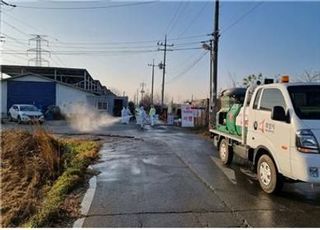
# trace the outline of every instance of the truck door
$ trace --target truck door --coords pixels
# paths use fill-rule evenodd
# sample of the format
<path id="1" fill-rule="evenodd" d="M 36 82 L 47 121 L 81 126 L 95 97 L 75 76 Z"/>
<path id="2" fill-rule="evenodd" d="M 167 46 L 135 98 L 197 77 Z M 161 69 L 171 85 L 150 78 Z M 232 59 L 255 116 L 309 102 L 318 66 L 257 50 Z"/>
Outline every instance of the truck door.
<path id="1" fill-rule="evenodd" d="M 292 130 L 290 124 L 285 122 L 277 121 L 271 119 L 271 112 L 274 106 L 282 106 L 287 112 L 287 106 L 284 98 L 282 93 L 279 89 L 275 88 L 264 88 L 261 93 L 261 97 L 257 107 L 254 111 L 253 136 L 256 147 L 260 145 L 265 146 L 271 153 L 274 159 L 280 173 L 288 176 L 291 174 L 290 159 L 290 138 Z"/>

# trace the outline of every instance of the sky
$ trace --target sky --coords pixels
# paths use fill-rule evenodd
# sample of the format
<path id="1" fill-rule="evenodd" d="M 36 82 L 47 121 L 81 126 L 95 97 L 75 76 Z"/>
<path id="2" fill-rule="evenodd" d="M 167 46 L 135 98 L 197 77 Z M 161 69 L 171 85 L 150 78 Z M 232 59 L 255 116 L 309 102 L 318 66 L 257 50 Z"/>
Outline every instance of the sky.
<path id="1" fill-rule="evenodd" d="M 201 42 L 211 38 L 207 35 L 213 32 L 213 23 L 214 1 L 131 1 L 127 2 L 119 1 L 5 1 L 9 3 L 16 4 L 17 7 L 2 6 L 1 17 L 1 64 L 28 65 L 28 59 L 35 57 L 31 51 L 27 54 L 26 50 L 35 47 L 35 43 L 29 40 L 33 34 L 44 35 L 49 44 L 42 42 L 42 48 L 51 51 L 51 56 L 43 53 L 43 57 L 49 61 L 51 66 L 63 67 L 86 68 L 93 77 L 108 87 L 126 95 L 132 100 L 142 82 L 146 83 L 146 91 L 151 92 L 151 65 L 153 58 L 158 65 L 163 59 L 163 52 L 158 50 L 157 42 L 164 42 L 165 34 L 168 38 L 168 44 L 174 44 L 167 53 L 167 63 L 165 93 L 167 100 L 178 102 L 192 98 L 197 99 L 209 97 L 209 53 L 201 47 Z M 245 76 L 262 73 L 266 77 L 274 78 L 280 75 L 288 75 L 293 79 L 299 79 L 306 71 L 320 71 L 320 1 L 307 2 L 303 1 L 297 2 L 258 1 L 244 2 L 220 1 L 220 34 L 218 60 L 218 90 L 240 84 Z M 161 95 L 162 71 L 156 66 L 155 71 L 155 94 Z"/>

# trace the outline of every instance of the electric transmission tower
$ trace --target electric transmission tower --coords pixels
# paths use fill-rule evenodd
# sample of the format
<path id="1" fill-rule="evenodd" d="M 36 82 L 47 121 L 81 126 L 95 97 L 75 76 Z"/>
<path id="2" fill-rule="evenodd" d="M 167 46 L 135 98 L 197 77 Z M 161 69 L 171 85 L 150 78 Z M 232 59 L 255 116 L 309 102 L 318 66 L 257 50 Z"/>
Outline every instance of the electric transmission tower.
<path id="1" fill-rule="evenodd" d="M 27 52 L 29 55 L 29 52 L 35 53 L 35 58 L 32 58 L 28 60 L 28 64 L 30 64 L 30 62 L 34 62 L 35 64 L 35 66 L 42 66 L 42 63 L 45 62 L 49 65 L 49 61 L 43 58 L 42 57 L 42 53 L 47 53 L 50 57 L 50 53 L 48 50 L 42 49 L 42 42 L 45 42 L 47 45 L 48 47 L 49 43 L 48 40 L 44 39 L 45 35 L 40 35 L 32 34 L 33 38 L 29 39 L 29 46 L 32 41 L 35 41 L 36 47 L 34 48 L 28 49 Z"/>

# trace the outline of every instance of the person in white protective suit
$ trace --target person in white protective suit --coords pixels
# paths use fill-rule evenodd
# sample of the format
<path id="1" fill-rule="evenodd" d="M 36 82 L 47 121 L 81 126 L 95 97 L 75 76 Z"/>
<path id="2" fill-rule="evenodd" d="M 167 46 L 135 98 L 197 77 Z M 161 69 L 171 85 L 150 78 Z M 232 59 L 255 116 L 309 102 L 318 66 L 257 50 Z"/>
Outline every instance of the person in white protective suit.
<path id="1" fill-rule="evenodd" d="M 141 110 L 137 107 L 135 110 L 136 124 L 139 125 L 141 124 L 140 111 Z"/>
<path id="2" fill-rule="evenodd" d="M 140 124 L 141 129 L 143 129 L 147 118 L 147 115 L 145 111 L 143 106 L 142 107 L 141 105 L 139 114 L 140 120 L 141 123 Z"/>
<path id="3" fill-rule="evenodd" d="M 156 112 L 156 110 L 152 104 L 149 112 L 149 114 L 151 126 L 154 126 L 155 121 L 156 117 L 155 118 Z"/>
<path id="4" fill-rule="evenodd" d="M 121 111 L 121 123 L 126 123 L 126 120 L 127 112 L 125 107 L 123 107 L 123 109 Z"/>
<path id="5" fill-rule="evenodd" d="M 128 107 L 126 107 L 126 112 L 127 116 L 126 123 L 127 125 L 129 123 L 130 119 L 132 116 L 132 114 Z"/>

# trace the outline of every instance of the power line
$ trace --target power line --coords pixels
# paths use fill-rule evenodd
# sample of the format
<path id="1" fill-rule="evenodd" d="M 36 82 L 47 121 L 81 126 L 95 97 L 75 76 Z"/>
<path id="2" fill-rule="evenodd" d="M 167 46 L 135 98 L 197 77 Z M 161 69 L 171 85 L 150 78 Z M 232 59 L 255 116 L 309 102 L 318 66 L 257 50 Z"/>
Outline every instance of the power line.
<path id="1" fill-rule="evenodd" d="M 23 54 L 11 53 L 10 56 L 14 56 L 21 59 L 26 60 L 26 57 L 24 58 L 20 56 L 22 55 L 26 56 L 26 54 Z M 12 49 L 7 50 L 9 51 L 16 52 L 16 50 Z M 1 54 L 4 54 L 2 51 Z"/>
<path id="2" fill-rule="evenodd" d="M 149 43 L 154 43 L 159 41 L 160 39 L 156 40 L 147 40 L 133 41 L 129 41 L 111 42 L 101 42 L 93 41 L 89 42 L 77 41 L 67 41 L 69 42 L 62 41 L 58 41 L 59 43 L 64 44 L 76 44 L 80 45 L 81 44 L 86 45 L 90 44 L 95 45 L 100 45 L 104 44 L 107 45 L 126 44 L 130 44 Z M 173 38 L 169 38 L 166 40 L 170 41 L 187 40 L 188 40 L 196 38 L 205 37 L 209 36 L 206 34 L 202 34 L 200 35 L 193 35 L 184 37 L 176 38 L 178 37 Z"/>
<path id="3" fill-rule="evenodd" d="M 69 52 L 65 51 L 61 52 L 62 51 L 52 51 L 51 54 L 56 55 L 69 55 L 74 56 L 81 55 L 89 55 L 87 56 L 94 55 L 108 55 L 115 56 L 119 54 L 134 54 L 151 53 L 155 53 L 159 51 L 157 50 L 138 50 L 140 51 L 134 50 L 127 50 L 125 51 L 94 51 L 90 52 L 78 51 L 73 51 Z M 11 52 L 5 51 L 4 49 L 3 54 L 27 54 L 27 52 L 23 51 Z"/>
<path id="4" fill-rule="evenodd" d="M 229 30 L 234 26 L 240 22 L 252 12 L 257 8 L 263 4 L 265 2 L 260 2 L 258 3 L 251 8 L 242 15 L 235 21 L 228 26 L 226 28 L 222 29 L 221 33 L 224 33 Z"/>
<path id="5" fill-rule="evenodd" d="M 188 48 L 178 48 L 171 50 L 174 51 L 180 51 L 195 50 L 202 49 L 202 47 L 192 47 Z"/>
<path id="6" fill-rule="evenodd" d="M 62 66 L 66 66 L 64 62 L 62 61 L 58 55 L 55 54 L 51 56 L 53 57 L 54 56 L 57 60 L 56 64 L 57 62 L 58 66 L 60 64 Z M 52 58 L 51 59 L 54 61 L 54 59 Z"/>
<path id="7" fill-rule="evenodd" d="M 130 46 L 108 45 L 89 44 L 87 45 L 71 45 L 73 44 L 67 45 L 63 44 L 61 45 L 57 43 L 52 43 L 51 41 L 51 47 L 58 48 L 67 48 L 68 50 L 71 49 L 75 49 L 79 50 L 80 49 L 89 50 L 100 49 L 98 50 L 105 49 L 134 49 L 149 48 L 153 48 L 156 46 L 152 45 L 148 45 Z M 201 41 L 200 40 L 196 41 L 188 42 L 178 43 L 174 45 L 180 48 L 186 47 L 186 46 L 194 44 L 200 44 Z M 8 36 L 7 37 L 23 45 L 27 45 L 27 43 L 20 42 L 22 41 L 26 41 L 28 40 L 18 39 Z"/>
<path id="8" fill-rule="evenodd" d="M 204 52 L 196 59 L 184 70 L 180 73 L 168 81 L 166 84 L 169 84 L 174 81 L 183 76 L 185 76 L 185 74 L 195 67 L 202 59 L 208 52 L 209 51 L 206 51 Z"/>
<path id="9" fill-rule="evenodd" d="M 14 26 L 4 20 L 2 20 L 2 22 L 10 27 L 20 33 L 26 36 L 29 36 L 29 34 L 28 34 Z"/>
<path id="10" fill-rule="evenodd" d="M 91 46 L 116 45 L 131 44 L 150 43 L 154 43 L 159 41 L 161 39 L 155 40 L 150 40 L 130 41 L 110 42 L 104 42 L 90 41 L 86 42 L 82 41 L 71 41 L 65 42 L 67 41 L 61 41 L 58 39 L 54 38 L 54 40 L 50 40 L 51 45 L 52 44 L 59 44 L 71 46 L 78 46 L 76 45 L 82 46 L 80 45 Z M 208 34 L 199 34 L 197 35 L 193 35 L 177 38 L 179 37 L 171 38 L 166 39 L 169 41 L 175 41 L 190 40 L 194 40 L 197 38 L 199 38 L 197 42 L 204 39 L 200 39 L 201 38 L 204 38 L 208 36 Z M 14 39 L 14 40 L 19 41 L 23 41 L 27 42 L 29 40 L 25 39 L 21 39 L 10 37 Z M 189 42 L 187 43 L 177 43 L 177 45 L 187 44 L 191 44 L 196 42 Z M 48 37 L 52 37 L 53 38 L 52 36 L 48 35 Z M 30 35 L 26 34 L 27 35 L 29 36 Z"/>
<path id="11" fill-rule="evenodd" d="M 20 19 L 16 17 L 11 14 L 10 14 L 7 12 L 2 12 L 7 16 L 8 16 L 12 18 L 18 22 L 22 25 L 25 25 L 23 26 L 28 27 L 32 29 L 33 30 L 35 31 L 33 32 L 40 33 L 38 32 L 44 33 L 40 31 L 39 30 L 38 25 L 36 29 L 36 27 L 29 24 L 22 20 L 20 20 Z"/>
<path id="12" fill-rule="evenodd" d="M 205 2 L 205 3 L 195 16 L 190 22 L 186 28 L 185 26 L 185 29 L 178 35 L 178 39 L 180 37 L 190 29 L 190 28 L 203 11 L 205 9 L 209 2 Z"/>
<path id="13" fill-rule="evenodd" d="M 182 8 L 183 2 L 180 2 L 173 16 L 169 22 L 166 28 L 165 32 L 168 32 L 169 29 L 172 25 L 174 21 L 178 14 L 178 11 L 179 13 L 181 6 Z"/>
<path id="14" fill-rule="evenodd" d="M 208 34 L 203 34 L 201 35 L 192 35 L 184 37 L 180 37 L 179 39 L 179 37 L 171 38 L 172 39 L 168 38 L 168 41 L 184 40 L 187 40 L 193 38 L 198 38 L 202 37 L 203 38 L 208 36 Z"/>
<path id="15" fill-rule="evenodd" d="M 188 2 L 181 2 L 181 7 L 182 5 L 184 6 L 179 9 L 182 9 L 178 12 L 176 17 L 175 18 L 175 19 L 169 28 L 166 32 L 168 34 L 174 29 L 181 16 L 182 12 L 184 12 L 187 7 L 187 5 L 190 3 Z"/>
<path id="16" fill-rule="evenodd" d="M 12 4 L 10 4 L 4 1 L 5 0 L 0 0 L 0 5 L 4 5 L 12 7 L 16 7 L 16 5 Z"/>
<path id="17" fill-rule="evenodd" d="M 38 28 L 35 27 L 23 21 L 18 18 L 17 18 L 12 15 L 7 13 L 8 12 L 2 12 L 6 15 L 12 18 L 26 27 L 28 27 L 32 29 L 37 32 L 38 32 Z M 51 60 L 55 62 L 55 63 L 59 65 L 58 62 L 63 66 L 64 66 L 64 64 L 62 60 L 60 59 L 58 55 L 54 55 L 55 57 L 58 61 L 57 63 L 53 57 L 51 57 Z M 13 37 L 7 35 L 5 35 L 9 38 L 24 46 L 28 44 L 26 44 L 24 43 L 19 41 L 19 40 Z"/>
<path id="18" fill-rule="evenodd" d="M 111 53 L 109 54 L 116 53 L 145 53 L 156 52 L 160 50 L 154 49 L 143 49 L 137 50 L 123 49 L 121 50 L 62 50 L 50 51 L 51 54 L 57 55 L 61 54 L 62 55 L 71 55 L 90 54 L 96 54 Z M 203 49 L 200 47 L 186 47 L 184 48 L 180 48 L 170 49 L 170 51 L 183 51 L 194 50 Z M 26 53 L 25 51 L 21 50 L 19 51 L 16 52 L 18 53 Z M 9 54 L 8 50 L 4 49 L 3 51 Z M 16 48 L 20 48 L 22 47 L 18 47 Z"/>
<path id="19" fill-rule="evenodd" d="M 127 3 L 114 5 L 100 6 L 93 6 L 75 7 L 50 7 L 32 6 L 21 5 L 19 4 L 15 6 L 18 8 L 30 9 L 41 10 L 89 10 L 100 9 L 119 8 L 126 7 L 143 5 L 152 4 L 157 2 L 159 1 L 148 1 L 150 2 L 145 2 Z"/>
<path id="20" fill-rule="evenodd" d="M 24 46 L 27 44 L 20 41 L 20 40 L 10 36 L 5 33 L 1 33 L 6 37 L 4 38 L 8 38 L 12 40 L 16 41 L 16 43 L 21 44 Z"/>

